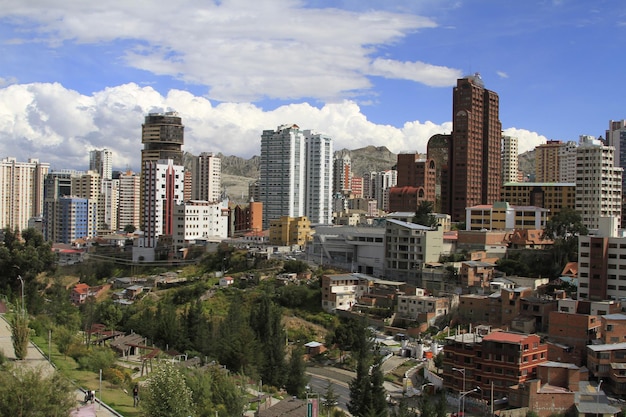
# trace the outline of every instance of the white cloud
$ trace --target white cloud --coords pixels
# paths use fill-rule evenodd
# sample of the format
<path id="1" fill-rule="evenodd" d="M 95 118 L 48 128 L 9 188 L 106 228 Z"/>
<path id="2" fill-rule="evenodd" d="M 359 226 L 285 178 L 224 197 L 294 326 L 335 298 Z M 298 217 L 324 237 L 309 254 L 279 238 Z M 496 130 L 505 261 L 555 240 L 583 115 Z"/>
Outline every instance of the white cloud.
<path id="1" fill-rule="evenodd" d="M 54 169 L 70 168 L 83 170 L 88 168 L 88 150 L 107 148 L 114 152 L 114 168 L 119 169 L 138 169 L 141 149 L 141 125 L 148 112 L 175 110 L 179 112 L 185 125 L 185 144 L 183 149 L 194 154 L 212 152 L 249 158 L 260 153 L 260 136 L 263 129 L 273 129 L 282 124 L 295 123 L 304 129 L 311 129 L 333 136 L 335 149 L 354 149 L 370 145 L 388 147 L 392 152 L 412 151 L 425 152 L 428 139 L 434 134 L 451 132 L 451 122 L 440 125 L 430 122 L 410 121 L 399 127 L 379 125 L 369 121 L 355 102 L 347 100 L 339 103 L 327 104 L 319 108 L 306 103 L 286 105 L 267 111 L 248 103 L 224 103 L 214 106 L 208 99 L 180 90 L 171 90 L 165 97 L 150 87 L 141 87 L 133 83 L 108 88 L 86 97 L 59 84 L 14 84 L 0 89 L 0 157 L 13 156 L 23 161 L 33 157 L 50 163 Z M 520 153 L 546 141 L 544 136 L 521 129 L 512 128 L 504 130 L 505 134 L 518 137 Z"/>
<path id="2" fill-rule="evenodd" d="M 509 76 L 506 72 L 500 71 L 496 71 L 496 74 L 501 78 L 505 78 L 503 79 L 509 78 Z"/>
<path id="3" fill-rule="evenodd" d="M 503 129 L 503 135 L 514 137 L 518 137 L 518 151 L 520 154 L 533 149 L 537 146 L 546 143 L 548 139 L 544 136 L 534 132 L 523 129 L 515 128 L 509 128 Z"/>
<path id="4" fill-rule="evenodd" d="M 81 44 L 108 44 L 110 48 L 122 47 L 117 56 L 133 67 L 208 87 L 208 98 L 221 101 L 254 101 L 267 97 L 285 99 L 308 97 L 331 101 L 363 94 L 372 86 L 368 77 L 373 75 L 410 80 L 432 86 L 452 86 L 461 73 L 457 70 L 421 62 L 407 62 L 375 58 L 381 49 L 399 41 L 415 31 L 437 27 L 434 21 L 414 14 L 372 10 L 360 12 L 328 8 L 306 8 L 303 1 L 293 0 L 252 1 L 246 0 L 232 0 L 199 2 L 192 0 L 176 0 L 155 2 L 112 0 L 103 3 L 80 1 L 56 0 L 39 1 L 5 0 L 0 11 L 0 16 L 18 27 L 23 40 L 40 42 L 44 39 L 55 48 L 69 42 Z"/>

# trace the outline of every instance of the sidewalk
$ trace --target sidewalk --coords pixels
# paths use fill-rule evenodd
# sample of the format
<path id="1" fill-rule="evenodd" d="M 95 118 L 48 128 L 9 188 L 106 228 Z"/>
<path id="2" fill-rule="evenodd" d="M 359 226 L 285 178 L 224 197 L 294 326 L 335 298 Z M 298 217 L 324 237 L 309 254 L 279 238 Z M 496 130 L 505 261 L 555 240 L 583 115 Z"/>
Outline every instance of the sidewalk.
<path id="1" fill-rule="evenodd" d="M 34 369 L 41 369 L 44 374 L 49 375 L 56 371 L 53 365 L 49 363 L 47 359 L 37 347 L 32 342 L 28 344 L 27 357 L 24 361 L 17 361 L 15 356 L 11 338 L 11 329 L 4 315 L 0 313 L 0 350 L 4 353 L 8 360 L 19 366 L 28 366 Z M 84 394 L 82 390 L 76 389 L 76 396 L 77 401 L 76 407 L 71 414 L 72 417 L 120 417 L 120 415 L 110 409 L 104 404 L 97 402 L 94 404 L 83 405 Z"/>

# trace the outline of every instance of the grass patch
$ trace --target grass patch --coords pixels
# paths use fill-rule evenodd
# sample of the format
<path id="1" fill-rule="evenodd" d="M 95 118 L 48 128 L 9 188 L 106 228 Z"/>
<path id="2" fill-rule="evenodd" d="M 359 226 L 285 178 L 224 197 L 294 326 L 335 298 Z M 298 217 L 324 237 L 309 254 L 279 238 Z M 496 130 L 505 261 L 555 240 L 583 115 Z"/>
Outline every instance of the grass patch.
<path id="1" fill-rule="evenodd" d="M 78 387 L 86 389 L 96 390 L 98 398 L 100 398 L 100 384 L 99 373 L 95 373 L 88 371 L 78 369 L 78 365 L 74 359 L 59 352 L 54 342 L 51 346 L 51 358 L 58 371 Z M 124 392 L 124 387 L 110 384 L 108 381 L 103 380 L 101 385 L 102 389 L 102 401 L 126 417 L 141 417 L 140 409 L 133 407 L 133 399 L 130 391 L 127 393 Z M 34 336 L 30 340 L 41 349 L 47 357 L 49 350 L 47 339 L 39 336 Z"/>

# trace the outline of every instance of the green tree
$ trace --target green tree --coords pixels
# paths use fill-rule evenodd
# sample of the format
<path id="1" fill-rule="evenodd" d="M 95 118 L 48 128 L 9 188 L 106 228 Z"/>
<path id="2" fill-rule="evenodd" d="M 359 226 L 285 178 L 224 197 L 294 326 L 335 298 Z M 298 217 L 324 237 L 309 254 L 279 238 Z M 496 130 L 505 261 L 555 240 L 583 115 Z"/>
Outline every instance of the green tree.
<path id="1" fill-rule="evenodd" d="M 103 324 L 109 329 L 115 330 L 120 322 L 123 316 L 123 312 L 121 308 L 111 300 L 107 300 L 103 302 L 96 305 L 96 321 Z"/>
<path id="2" fill-rule="evenodd" d="M 430 396 L 421 396 L 419 403 L 420 417 L 437 417 L 437 412 L 435 407 L 433 404 Z"/>
<path id="3" fill-rule="evenodd" d="M 558 271 L 555 273 L 560 273 L 563 267 L 569 262 L 577 259 L 578 241 L 578 236 L 588 234 L 587 228 L 583 225 L 581 216 L 574 209 L 568 208 L 562 208 L 559 212 L 552 216 L 546 224 L 543 235 L 550 239 L 554 239 L 554 244 L 552 248 L 553 262 Z"/>
<path id="4" fill-rule="evenodd" d="M 219 327 L 216 353 L 219 363 L 224 364 L 231 372 L 242 373 L 255 379 L 258 376 L 256 367 L 259 362 L 259 344 L 251 327 L 248 320 L 249 316 L 245 314 L 245 307 L 237 302 L 232 302 L 229 307 L 227 315 Z"/>
<path id="5" fill-rule="evenodd" d="M 436 217 L 432 214 L 434 206 L 432 202 L 423 200 L 418 203 L 415 215 L 412 220 L 413 223 L 428 227 L 434 227 L 438 225 Z"/>
<path id="6" fill-rule="evenodd" d="M 308 382 L 308 378 L 306 375 L 306 366 L 303 359 L 304 350 L 300 347 L 299 347 L 292 351 L 288 367 L 288 371 L 286 376 L 285 389 L 290 395 L 300 397 L 300 398 L 304 397 L 306 388 Z"/>
<path id="7" fill-rule="evenodd" d="M 131 234 L 135 232 L 136 231 L 136 227 L 134 225 L 130 224 L 126 225 L 123 229 L 125 233 Z"/>
<path id="8" fill-rule="evenodd" d="M 74 391 L 67 379 L 63 377 L 57 372 L 47 374 L 38 368 L 16 366 L 0 369 L 0 416 L 68 416 L 76 402 Z"/>
<path id="9" fill-rule="evenodd" d="M 437 397 L 437 401 L 435 405 L 435 407 L 436 417 L 446 417 L 447 415 L 447 402 L 445 392 L 442 391 L 438 393 Z"/>
<path id="10" fill-rule="evenodd" d="M 267 295 L 263 295 L 253 307 L 250 316 L 251 327 L 260 343 L 262 360 L 260 364 L 260 374 L 265 384 L 280 387 L 285 383 L 285 344 L 286 336 L 282 324 L 282 313 L 280 308 L 271 301 Z"/>
<path id="11" fill-rule="evenodd" d="M 186 417 L 194 413 L 192 398 L 192 393 L 187 385 L 183 376 L 171 363 L 165 362 L 155 371 L 151 375 L 148 379 L 142 395 L 140 405 L 149 417 Z"/>
<path id="12" fill-rule="evenodd" d="M 357 358 L 356 373 L 355 378 L 349 383 L 350 399 L 348 406 L 348 410 L 353 416 L 360 417 L 367 417 L 376 409 L 373 404 L 372 376 L 370 374 L 370 369 L 373 357 L 371 351 L 372 344 L 370 334 L 364 322 L 356 322 L 356 326 L 353 330 L 355 339 L 351 342 L 354 347 L 352 354 Z"/>
<path id="13" fill-rule="evenodd" d="M 217 414 L 221 416 L 240 417 L 246 404 L 246 394 L 244 390 L 228 372 L 219 366 L 214 365 L 199 369 L 188 369 L 184 371 L 186 383 L 192 392 L 192 397 L 195 407 L 197 416 L 202 417 L 213 417 Z"/>
<path id="14" fill-rule="evenodd" d="M 386 391 L 383 385 L 384 381 L 384 376 L 381 367 L 380 361 L 378 360 L 371 369 L 371 401 L 372 401 L 368 416 L 373 416 L 384 417 L 388 415 L 386 396 Z"/>
<path id="15" fill-rule="evenodd" d="M 15 314 L 10 321 L 11 332 L 12 336 L 11 337 L 15 355 L 18 360 L 26 359 L 28 351 L 28 346 L 30 335 L 30 329 L 28 325 L 28 317 L 24 314 Z"/>

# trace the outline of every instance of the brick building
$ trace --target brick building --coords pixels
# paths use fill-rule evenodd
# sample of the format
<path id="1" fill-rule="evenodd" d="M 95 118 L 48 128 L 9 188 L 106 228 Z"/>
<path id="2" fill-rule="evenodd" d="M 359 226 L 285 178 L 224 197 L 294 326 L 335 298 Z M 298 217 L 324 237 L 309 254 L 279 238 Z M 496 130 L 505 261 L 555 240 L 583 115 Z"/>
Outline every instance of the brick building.
<path id="1" fill-rule="evenodd" d="M 480 397 L 488 398 L 491 389 L 495 399 L 507 396 L 509 387 L 528 381 L 537 377 L 537 366 L 547 361 L 547 346 L 542 343 L 538 335 L 517 333 L 502 331 L 495 331 L 483 336 L 476 334 L 466 334 L 448 337 L 444 349 L 444 388 L 456 391 L 464 391 L 471 387 L 480 387 Z M 463 378 L 459 378 L 459 373 L 463 374 Z"/>

